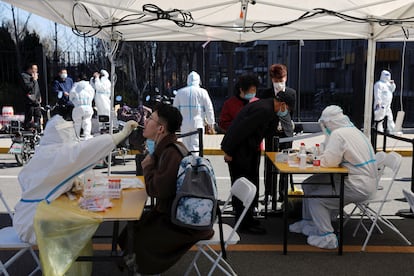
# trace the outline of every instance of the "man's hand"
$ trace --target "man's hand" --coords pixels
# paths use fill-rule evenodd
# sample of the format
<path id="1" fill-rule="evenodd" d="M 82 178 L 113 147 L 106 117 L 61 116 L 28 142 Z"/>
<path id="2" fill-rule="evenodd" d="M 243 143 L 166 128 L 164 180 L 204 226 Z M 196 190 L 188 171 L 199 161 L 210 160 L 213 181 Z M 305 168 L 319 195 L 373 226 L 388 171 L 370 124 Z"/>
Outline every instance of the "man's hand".
<path id="1" fill-rule="evenodd" d="M 38 79 L 38 73 L 32 73 L 32 77 L 34 81 L 37 81 Z"/>
<path id="2" fill-rule="evenodd" d="M 214 125 L 207 124 L 205 130 L 206 134 L 211 135 L 217 134 L 216 133 L 214 126 Z"/>

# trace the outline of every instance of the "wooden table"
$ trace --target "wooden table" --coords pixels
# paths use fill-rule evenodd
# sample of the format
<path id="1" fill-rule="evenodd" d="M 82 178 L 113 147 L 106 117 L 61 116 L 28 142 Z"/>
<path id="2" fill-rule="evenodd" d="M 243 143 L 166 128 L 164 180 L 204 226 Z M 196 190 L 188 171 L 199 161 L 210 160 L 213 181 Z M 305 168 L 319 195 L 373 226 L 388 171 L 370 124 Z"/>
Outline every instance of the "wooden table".
<path id="1" fill-rule="evenodd" d="M 91 212 L 86 210 L 82 210 L 84 214 L 90 215 L 90 217 L 102 219 L 105 222 L 114 222 L 114 228 L 113 226 L 112 236 L 94 236 L 95 238 L 112 237 L 112 247 L 110 256 L 82 256 L 78 257 L 77 261 L 105 261 L 119 258 L 117 251 L 117 246 L 119 230 L 119 221 L 127 221 L 128 244 L 133 240 L 133 222 L 140 219 L 144 209 L 147 198 L 147 194 L 144 188 L 129 188 L 127 189 L 122 189 L 121 196 L 119 199 L 113 198 L 111 200 L 113 207 L 101 212 Z M 65 195 L 64 194 L 50 204 L 53 206 L 54 202 L 66 205 L 69 207 L 81 209 L 78 205 L 77 200 L 71 200 Z M 129 176 L 112 176 L 112 178 L 126 178 Z M 143 183 L 145 179 L 141 176 L 137 176 Z"/>
<path id="2" fill-rule="evenodd" d="M 284 184 L 284 198 L 283 223 L 284 227 L 283 234 L 283 254 L 287 254 L 288 221 L 287 220 L 288 197 L 313 198 L 339 198 L 339 229 L 338 252 L 339 255 L 342 255 L 343 249 L 343 218 L 344 196 L 344 180 L 346 175 L 347 177 L 349 170 L 344 167 L 321 167 L 317 169 L 310 167 L 303 169 L 296 167 L 289 166 L 287 162 L 277 162 L 276 160 L 277 152 L 266 152 L 266 155 L 278 172 L 282 174 L 331 174 L 329 175 L 337 174 L 341 174 L 341 182 L 339 195 L 288 195 L 288 180 Z"/>

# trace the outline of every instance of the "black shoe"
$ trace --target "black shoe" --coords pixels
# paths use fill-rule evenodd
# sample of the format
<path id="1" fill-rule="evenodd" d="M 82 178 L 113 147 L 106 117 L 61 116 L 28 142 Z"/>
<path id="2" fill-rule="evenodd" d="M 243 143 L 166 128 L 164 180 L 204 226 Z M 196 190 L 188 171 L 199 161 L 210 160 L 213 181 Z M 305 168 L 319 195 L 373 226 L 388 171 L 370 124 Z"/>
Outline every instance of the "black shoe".
<path id="1" fill-rule="evenodd" d="M 241 223 L 240 227 L 242 226 L 246 227 L 253 226 L 260 226 L 260 220 L 256 219 L 253 217 L 247 216 L 249 217 L 245 217 Z M 235 220 L 235 224 L 238 220 L 238 217 L 236 215 Z"/>
<path id="2" fill-rule="evenodd" d="M 248 234 L 257 235 L 264 235 L 267 233 L 265 229 L 262 227 L 258 225 L 243 225 L 243 224 L 239 226 L 240 232 Z"/>
<path id="3" fill-rule="evenodd" d="M 253 218 L 249 221 L 249 222 L 248 224 L 252 226 L 259 226 L 261 225 L 260 220 Z"/>

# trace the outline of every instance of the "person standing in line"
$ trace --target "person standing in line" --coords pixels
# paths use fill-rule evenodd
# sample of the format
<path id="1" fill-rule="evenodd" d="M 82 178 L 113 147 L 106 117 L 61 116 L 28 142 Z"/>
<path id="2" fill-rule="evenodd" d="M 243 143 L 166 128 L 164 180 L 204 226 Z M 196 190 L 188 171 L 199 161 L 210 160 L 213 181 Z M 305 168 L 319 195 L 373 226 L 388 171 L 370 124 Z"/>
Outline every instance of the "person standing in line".
<path id="1" fill-rule="evenodd" d="M 95 103 L 97 110 L 98 116 L 104 115 L 106 116 L 110 116 L 111 108 L 111 82 L 109 79 L 109 73 L 103 69 L 99 72 L 95 72 L 91 78 L 90 83 L 95 90 Z"/>
<path id="2" fill-rule="evenodd" d="M 38 81 L 38 66 L 33 63 L 26 65 L 25 70 L 21 75 L 21 82 L 22 90 L 24 95 L 23 100 L 24 98 L 25 109 L 24 128 L 28 129 L 34 127 L 40 132 L 41 130 L 41 120 L 42 114 L 40 105 L 42 100 L 39 86 Z"/>
<path id="3" fill-rule="evenodd" d="M 345 177 L 344 194 L 344 204 L 355 203 L 365 201 L 376 192 L 376 176 L 378 172 L 376 162 L 374 150 L 366 136 L 357 128 L 353 124 L 346 115 L 344 115 L 341 107 L 332 104 L 324 109 L 319 120 L 322 129 L 326 136 L 324 143 L 323 151 L 320 157 L 320 163 L 321 167 L 336 167 L 341 165 L 349 169 L 349 175 Z M 338 212 L 338 207 L 339 199 L 335 198 L 304 198 L 302 208 L 302 217 L 303 219 L 289 226 L 290 232 L 301 233 L 308 236 L 307 241 L 308 244 L 316 247 L 328 249 L 333 249 L 338 247 L 338 241 L 333 228 L 331 220 L 332 216 Z M 312 183 L 328 183 L 332 180 L 330 174 L 316 174 L 304 180 L 307 185 L 302 186 L 305 195 L 331 195 L 340 190 L 341 177 L 338 175 L 334 175 L 334 188 L 330 185 L 309 185 Z"/>
<path id="4" fill-rule="evenodd" d="M 83 129 L 83 135 L 85 140 L 92 138 L 91 132 L 92 124 L 92 120 L 93 112 L 92 103 L 95 93 L 93 87 L 89 83 L 85 74 L 80 74 L 78 81 L 74 85 L 71 90 L 69 95 L 69 99 L 73 102 L 74 106 L 72 113 L 76 135 L 80 138 L 81 134 L 81 129 Z"/>
<path id="5" fill-rule="evenodd" d="M 234 119 L 243 107 L 250 102 L 257 100 L 256 95 L 257 87 L 259 86 L 259 82 L 256 76 L 250 75 L 243 75 L 239 77 L 238 81 L 235 86 L 234 95 L 225 101 L 222 108 L 220 115 L 219 125 L 221 129 L 225 132 L 231 124 Z"/>
<path id="6" fill-rule="evenodd" d="M 260 152 L 258 149 L 263 139 L 273 131 L 273 127 L 285 113 L 289 111 L 290 105 L 294 104 L 294 98 L 289 94 L 285 92 L 281 92 L 272 98 L 264 99 L 247 104 L 238 114 L 226 132 L 221 143 L 221 148 L 224 152 L 224 161 L 228 163 L 232 183 L 240 177 L 245 177 L 255 184 L 258 190 L 259 186 L 258 180 L 259 172 Z M 254 212 L 254 208 L 257 204 L 258 198 L 258 191 L 253 203 L 250 207 L 240 226 L 240 230 L 253 234 L 266 234 L 265 229 L 260 226 L 260 222 L 253 217 Z M 240 217 L 243 207 L 242 202 L 234 198 L 232 203 L 236 213 L 236 220 Z"/>
<path id="7" fill-rule="evenodd" d="M 58 106 L 59 110 L 58 112 L 64 119 L 68 120 L 72 120 L 72 110 L 74 106 L 72 102 L 69 99 L 69 93 L 73 85 L 73 78 L 69 77 L 66 68 L 62 68 L 58 73 L 58 77 L 54 80 L 52 89 L 56 96 Z"/>
<path id="8" fill-rule="evenodd" d="M 214 124 L 215 126 L 215 118 L 213 106 L 207 90 L 200 87 L 201 82 L 199 74 L 193 70 L 187 77 L 187 86 L 178 90 L 173 102 L 173 106 L 179 109 L 183 117 L 183 122 L 181 128 L 181 132 L 184 133 L 195 131 L 199 128 L 204 128 L 205 120 L 207 124 L 207 134 L 215 134 Z M 195 154 L 199 154 L 199 139 L 197 135 L 191 135 L 183 138 L 182 140 L 187 149 Z"/>
<path id="9" fill-rule="evenodd" d="M 384 69 L 381 73 L 380 79 L 374 85 L 374 117 L 375 121 L 383 120 L 386 115 L 387 117 L 387 128 L 389 132 L 394 132 L 395 124 L 393 118 L 393 114 L 391 109 L 391 105 L 393 98 L 393 94 L 396 88 L 396 84 L 394 82 L 391 78 L 391 73 Z M 383 132 L 384 130 L 383 123 L 382 121 L 378 123 L 378 129 L 376 130 Z"/>
<path id="10" fill-rule="evenodd" d="M 273 137 L 278 136 L 279 138 L 292 137 L 294 128 L 292 119 L 296 104 L 296 91 L 293 89 L 286 86 L 287 76 L 287 67 L 283 64 L 272 64 L 269 70 L 269 75 L 272 81 L 272 87 L 265 90 L 258 97 L 262 99 L 267 98 L 271 98 L 281 92 L 284 92 L 290 95 L 290 98 L 294 99 L 294 100 L 290 107 L 289 112 L 278 118 L 280 119 L 277 124 L 272 127 L 273 131 L 265 139 L 265 151 L 274 151 L 273 146 Z M 272 165 L 269 160 L 265 159 L 266 172 L 265 179 L 265 186 L 268 189 L 274 185 L 271 182 L 272 176 L 271 178 Z M 279 201 L 283 201 L 283 190 L 280 188 L 284 187 L 283 183 L 288 180 L 286 175 L 280 175 L 279 184 Z M 279 150 L 290 148 L 292 147 L 292 142 L 279 143 Z"/>

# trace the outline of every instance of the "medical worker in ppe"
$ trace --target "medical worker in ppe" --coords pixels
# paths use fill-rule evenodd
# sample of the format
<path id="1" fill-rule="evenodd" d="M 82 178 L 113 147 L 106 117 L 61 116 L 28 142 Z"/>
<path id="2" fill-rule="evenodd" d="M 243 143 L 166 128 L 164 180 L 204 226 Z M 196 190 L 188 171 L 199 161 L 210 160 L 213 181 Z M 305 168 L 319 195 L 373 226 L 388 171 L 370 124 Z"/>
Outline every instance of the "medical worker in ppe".
<path id="1" fill-rule="evenodd" d="M 320 158 L 322 167 L 336 167 L 340 165 L 349 169 L 349 175 L 345 178 L 344 197 L 344 204 L 359 202 L 366 200 L 376 192 L 376 181 L 377 167 L 375 159 L 375 154 L 370 142 L 362 132 L 355 127 L 339 106 L 331 105 L 324 109 L 319 120 L 322 128 L 326 134 L 326 138 L 324 144 L 324 150 Z M 289 231 L 297 233 L 301 233 L 309 237 L 307 239 L 308 244 L 321 248 L 332 249 L 337 248 L 338 242 L 330 218 L 338 212 L 339 199 L 335 198 L 303 198 L 303 204 L 302 215 L 303 219 L 289 226 Z M 319 195 L 323 194 L 332 195 L 333 189 L 331 185 L 308 185 L 302 185 L 305 195 Z M 316 174 L 303 181 L 306 183 L 323 183 L 330 182 L 330 175 L 326 174 Z M 334 192 L 340 192 L 340 176 L 335 174 L 334 178 L 335 186 Z"/>
<path id="2" fill-rule="evenodd" d="M 192 132 L 200 128 L 204 129 L 205 120 L 207 124 L 208 134 L 213 134 L 214 132 L 215 118 L 213 106 L 211 100 L 207 91 L 200 87 L 201 80 L 199 74 L 193 71 L 187 76 L 187 86 L 178 90 L 175 98 L 174 99 L 173 106 L 178 108 L 183 117 L 183 120 L 181 128 L 182 133 Z M 199 140 L 198 135 L 190 135 L 192 136 L 183 137 L 182 141 L 189 151 L 198 154 L 199 148 Z"/>
<path id="3" fill-rule="evenodd" d="M 80 138 L 81 130 L 83 128 L 83 135 L 85 140 L 92 138 L 91 132 L 92 126 L 92 120 L 93 112 L 92 103 L 95 93 L 93 88 L 87 80 L 86 75 L 82 74 L 79 77 L 79 81 L 75 83 L 71 90 L 69 94 L 69 99 L 74 105 L 72 112 L 72 117 L 77 137 Z"/>
<path id="4" fill-rule="evenodd" d="M 97 72 L 94 73 L 92 78 L 91 78 L 90 82 L 92 86 L 95 90 L 95 98 L 94 98 L 97 110 L 98 116 L 104 115 L 106 116 L 110 116 L 111 108 L 111 83 L 109 79 L 109 74 L 106 70 L 102 69 L 99 73 Z"/>
<path id="5" fill-rule="evenodd" d="M 396 88 L 395 82 L 391 79 L 391 73 L 386 70 L 382 70 L 380 80 L 377 81 L 374 86 L 374 117 L 375 121 L 379 121 L 383 119 L 387 115 L 387 127 L 390 133 L 394 131 L 395 125 L 391 108 L 391 104 L 393 99 L 393 94 Z M 383 126 L 383 122 L 379 122 L 377 130 L 383 132 L 384 130 Z"/>
<path id="6" fill-rule="evenodd" d="M 60 115 L 55 115 L 48 122 L 44 131 L 44 135 L 35 151 L 34 155 L 21 171 L 18 176 L 18 180 L 22 190 L 22 195 L 20 200 L 15 207 L 15 214 L 13 220 L 13 225 L 21 240 L 32 244 L 36 244 L 36 238 L 33 226 L 33 221 L 38 203 L 44 200 L 51 202 L 72 188 L 74 178 L 79 174 L 93 168 L 97 162 L 107 156 L 113 149 L 118 144 L 127 137 L 138 124 L 134 121 L 128 121 L 125 127 L 121 132 L 112 135 L 108 134 L 101 135 L 89 140 L 79 142 L 74 130 L 73 122 L 64 120 Z"/>

